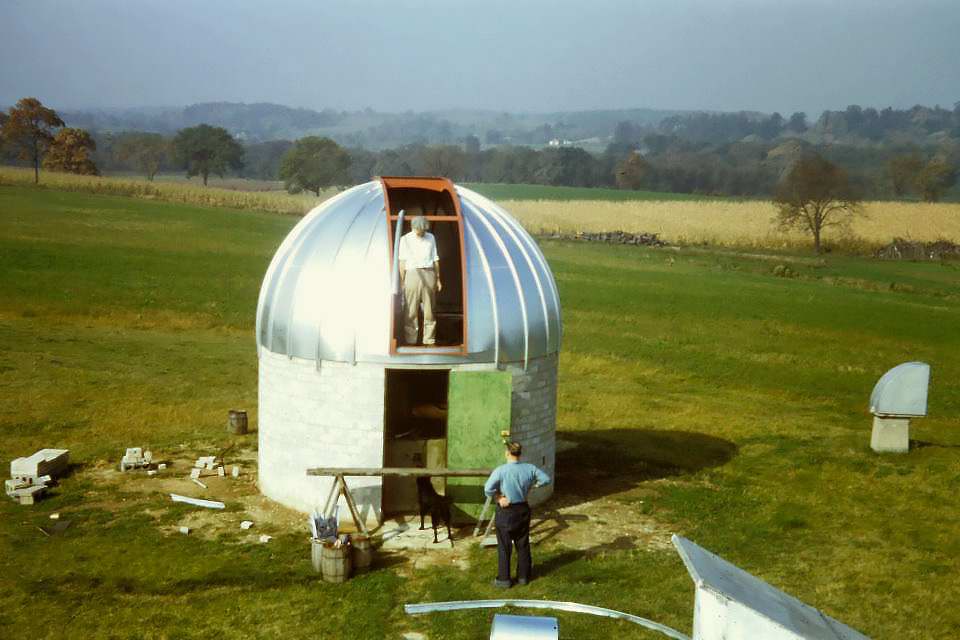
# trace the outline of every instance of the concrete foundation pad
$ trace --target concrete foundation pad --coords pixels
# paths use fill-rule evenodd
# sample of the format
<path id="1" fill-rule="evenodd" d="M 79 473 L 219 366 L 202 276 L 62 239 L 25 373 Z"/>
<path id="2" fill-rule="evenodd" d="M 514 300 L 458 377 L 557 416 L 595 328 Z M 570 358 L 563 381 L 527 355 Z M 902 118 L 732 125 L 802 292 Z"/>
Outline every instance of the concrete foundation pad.
<path id="1" fill-rule="evenodd" d="M 448 539 L 446 526 L 438 530 L 438 543 L 434 543 L 433 530 L 429 522 L 429 517 L 425 521 L 425 530 L 419 530 L 419 517 L 412 518 L 398 517 L 383 521 L 383 525 L 376 530 L 373 535 L 380 548 L 386 550 L 448 550 L 453 548 L 455 543 L 462 542 L 455 533 L 453 542 Z M 468 543 L 469 537 L 462 538 L 463 543 Z"/>
<path id="2" fill-rule="evenodd" d="M 909 451 L 909 418 L 878 417 L 874 417 L 871 441 L 871 447 L 874 451 L 884 453 L 905 453 Z"/>

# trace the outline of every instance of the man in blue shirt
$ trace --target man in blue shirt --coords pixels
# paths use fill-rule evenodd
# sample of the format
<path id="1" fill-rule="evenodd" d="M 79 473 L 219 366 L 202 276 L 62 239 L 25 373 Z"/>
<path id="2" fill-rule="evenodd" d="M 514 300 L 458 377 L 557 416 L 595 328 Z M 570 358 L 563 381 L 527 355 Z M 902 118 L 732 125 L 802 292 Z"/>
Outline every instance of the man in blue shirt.
<path id="1" fill-rule="evenodd" d="M 506 445 L 506 463 L 496 468 L 485 483 L 484 490 L 486 495 L 497 499 L 495 522 L 498 545 L 498 575 L 493 585 L 507 589 L 512 585 L 510 573 L 512 546 L 516 546 L 518 559 L 517 584 L 526 585 L 531 578 L 532 563 L 529 540 L 530 509 L 526 499 L 531 487 L 547 485 L 552 481 L 547 474 L 532 464 L 519 462 L 523 447 L 518 443 L 511 442 Z"/>

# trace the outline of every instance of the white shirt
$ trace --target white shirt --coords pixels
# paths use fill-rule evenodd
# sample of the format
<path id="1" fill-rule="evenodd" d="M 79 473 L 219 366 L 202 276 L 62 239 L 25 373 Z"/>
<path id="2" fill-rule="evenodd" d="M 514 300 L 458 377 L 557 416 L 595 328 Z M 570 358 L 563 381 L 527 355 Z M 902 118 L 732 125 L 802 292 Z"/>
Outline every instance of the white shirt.
<path id="1" fill-rule="evenodd" d="M 422 237 L 417 236 L 416 231 L 411 231 L 401 237 L 399 252 L 399 261 L 404 263 L 404 269 L 433 268 L 435 262 L 439 262 L 435 238 L 431 233 L 425 232 Z"/>

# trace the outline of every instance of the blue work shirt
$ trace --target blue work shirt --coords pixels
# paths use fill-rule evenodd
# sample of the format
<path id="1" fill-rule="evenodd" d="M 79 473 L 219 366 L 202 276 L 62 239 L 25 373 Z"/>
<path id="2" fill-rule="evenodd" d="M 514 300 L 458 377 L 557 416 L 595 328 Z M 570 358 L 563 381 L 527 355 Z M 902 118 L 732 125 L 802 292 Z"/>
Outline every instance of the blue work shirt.
<path id="1" fill-rule="evenodd" d="M 510 461 L 496 468 L 485 483 L 484 490 L 486 495 L 492 497 L 498 492 L 507 498 L 511 504 L 525 502 L 527 494 L 536 481 L 537 486 L 542 486 L 550 484 L 551 478 L 539 468 L 530 463 Z"/>

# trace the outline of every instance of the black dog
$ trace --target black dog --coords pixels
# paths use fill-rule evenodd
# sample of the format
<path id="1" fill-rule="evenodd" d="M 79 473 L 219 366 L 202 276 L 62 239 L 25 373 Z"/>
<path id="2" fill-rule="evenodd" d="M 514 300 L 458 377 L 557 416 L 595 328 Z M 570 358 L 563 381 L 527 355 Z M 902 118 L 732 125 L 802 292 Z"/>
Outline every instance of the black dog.
<path id="1" fill-rule="evenodd" d="M 420 530 L 424 530 L 424 517 L 426 513 L 430 513 L 434 536 L 434 543 L 438 543 L 437 531 L 438 523 L 442 523 L 446 525 L 449 539 L 452 543 L 453 539 L 450 528 L 451 512 L 449 498 L 438 494 L 434 488 L 429 477 L 422 476 L 416 478 L 420 520 Z"/>

